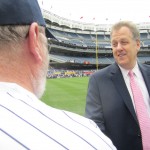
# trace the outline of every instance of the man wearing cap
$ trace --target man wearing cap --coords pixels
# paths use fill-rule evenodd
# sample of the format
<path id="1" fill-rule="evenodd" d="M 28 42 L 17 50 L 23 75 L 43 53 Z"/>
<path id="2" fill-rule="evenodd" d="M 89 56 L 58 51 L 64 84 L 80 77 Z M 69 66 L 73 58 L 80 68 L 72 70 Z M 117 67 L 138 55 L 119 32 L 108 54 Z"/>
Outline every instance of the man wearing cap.
<path id="1" fill-rule="evenodd" d="M 73 113 L 53 108 L 48 106 L 39 100 L 43 93 L 45 87 L 46 75 L 48 67 L 48 61 L 47 40 L 45 36 L 45 23 L 40 10 L 37 0 L 1 0 L 0 3 L 0 149 L 3 150 L 30 149 L 37 150 L 56 149 L 60 150 L 67 149 L 73 149 L 77 150 L 82 149 L 88 150 L 95 149 L 115 150 L 116 149 L 113 145 L 110 139 L 105 136 L 99 129 L 94 122 L 90 120 Z"/>

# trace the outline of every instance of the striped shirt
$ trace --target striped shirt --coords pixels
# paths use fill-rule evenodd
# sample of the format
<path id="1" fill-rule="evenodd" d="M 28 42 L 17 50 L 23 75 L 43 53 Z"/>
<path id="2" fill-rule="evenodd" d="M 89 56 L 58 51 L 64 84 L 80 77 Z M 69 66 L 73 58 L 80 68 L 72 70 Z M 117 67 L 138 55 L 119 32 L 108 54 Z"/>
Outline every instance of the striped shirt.
<path id="1" fill-rule="evenodd" d="M 70 112 L 57 109 L 51 107 L 42 102 L 36 98 L 37 97 L 25 89 L 14 83 L 10 83 L 0 82 L 0 150 L 7 150 L 11 149 L 16 150 L 28 149 L 37 150 L 61 150 L 65 149 L 72 150 L 95 150 L 93 149 L 102 150 L 114 150 L 116 149 L 113 145 L 110 139 L 103 134 L 99 129 L 94 122 L 88 119 L 76 114 Z"/>

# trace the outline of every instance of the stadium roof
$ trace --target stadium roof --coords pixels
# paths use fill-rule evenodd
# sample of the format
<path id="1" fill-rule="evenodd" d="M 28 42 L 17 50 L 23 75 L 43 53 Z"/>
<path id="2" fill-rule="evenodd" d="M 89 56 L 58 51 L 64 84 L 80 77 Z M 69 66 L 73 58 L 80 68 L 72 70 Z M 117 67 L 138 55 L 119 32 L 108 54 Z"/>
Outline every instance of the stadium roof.
<path id="1" fill-rule="evenodd" d="M 116 22 L 120 20 L 130 20 L 135 22 L 136 23 L 150 22 L 149 1 L 150 0 L 38 0 L 41 8 L 45 9 L 55 14 L 68 19 L 89 23 L 105 23 L 110 24 Z"/>

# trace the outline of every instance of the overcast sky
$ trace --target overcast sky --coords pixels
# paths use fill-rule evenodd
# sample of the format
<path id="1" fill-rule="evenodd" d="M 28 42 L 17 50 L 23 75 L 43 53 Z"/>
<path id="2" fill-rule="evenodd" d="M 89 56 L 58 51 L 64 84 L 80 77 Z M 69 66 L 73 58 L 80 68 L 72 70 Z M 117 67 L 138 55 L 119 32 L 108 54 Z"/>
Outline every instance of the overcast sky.
<path id="1" fill-rule="evenodd" d="M 150 0 L 38 0 L 41 7 L 58 15 L 62 17 L 69 18 L 73 20 L 84 22 L 93 23 L 97 23 L 101 24 L 106 23 L 112 23 L 116 22 L 120 20 L 130 20 L 135 22 L 136 23 L 146 22 L 150 22 Z"/>

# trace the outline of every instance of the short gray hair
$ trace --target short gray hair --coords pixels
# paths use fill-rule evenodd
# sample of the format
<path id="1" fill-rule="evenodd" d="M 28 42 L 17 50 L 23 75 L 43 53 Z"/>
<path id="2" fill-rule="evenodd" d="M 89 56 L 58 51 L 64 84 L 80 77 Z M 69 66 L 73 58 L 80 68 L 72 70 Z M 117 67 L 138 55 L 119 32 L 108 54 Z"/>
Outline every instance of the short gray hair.
<path id="1" fill-rule="evenodd" d="M 110 34 L 110 38 L 112 35 L 113 31 L 118 30 L 122 27 L 126 27 L 129 28 L 129 29 L 131 32 L 133 36 L 133 39 L 136 40 L 140 40 L 140 32 L 138 27 L 137 26 L 137 25 L 130 21 L 122 21 L 118 22 L 112 26 Z"/>
<path id="2" fill-rule="evenodd" d="M 2 44 L 6 42 L 15 43 L 19 42 L 24 39 L 28 36 L 29 28 L 31 26 L 27 25 L 11 25 L 7 26 L 0 26 L 0 44 Z M 44 32 L 43 28 L 45 27 L 39 26 L 39 30 L 40 32 Z"/>
<path id="3" fill-rule="evenodd" d="M 0 43 L 5 42 L 18 42 L 22 39 L 24 39 L 27 35 L 29 30 L 29 26 L 27 25 L 28 26 L 15 25 L 15 26 L 10 25 L 8 26 L 0 26 Z"/>

